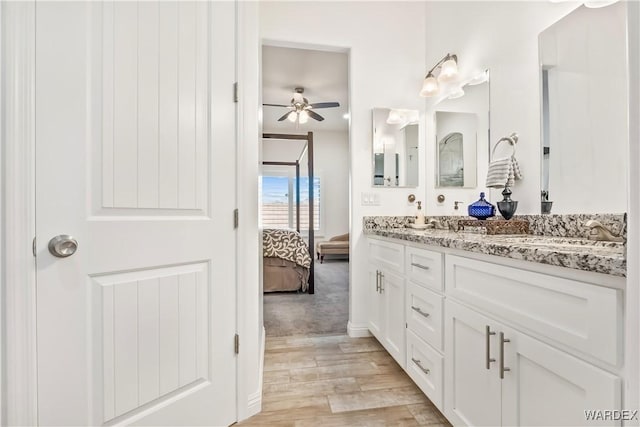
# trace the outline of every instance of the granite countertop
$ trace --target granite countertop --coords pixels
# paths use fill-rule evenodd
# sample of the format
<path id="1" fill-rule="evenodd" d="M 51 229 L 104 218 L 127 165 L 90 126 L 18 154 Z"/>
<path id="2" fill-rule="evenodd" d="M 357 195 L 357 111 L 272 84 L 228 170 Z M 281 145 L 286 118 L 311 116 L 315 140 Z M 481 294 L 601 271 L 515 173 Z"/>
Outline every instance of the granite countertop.
<path id="1" fill-rule="evenodd" d="M 467 232 L 457 232 L 446 230 L 429 229 L 425 230 L 417 230 L 405 228 L 364 229 L 365 235 L 372 235 L 398 239 L 433 246 L 456 249 L 563 267 L 624 277 L 626 276 L 626 248 L 623 243 L 594 241 L 585 239 L 569 237 L 557 237 L 533 235 L 491 235 Z"/>

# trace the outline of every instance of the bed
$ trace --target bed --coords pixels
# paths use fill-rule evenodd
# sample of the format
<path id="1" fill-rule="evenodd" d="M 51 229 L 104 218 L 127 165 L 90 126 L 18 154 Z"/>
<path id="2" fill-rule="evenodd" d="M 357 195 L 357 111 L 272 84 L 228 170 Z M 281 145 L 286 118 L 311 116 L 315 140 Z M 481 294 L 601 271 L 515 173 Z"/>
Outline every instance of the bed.
<path id="1" fill-rule="evenodd" d="M 300 234 L 294 231 L 275 229 L 263 229 L 263 292 L 298 291 L 306 292 L 308 287 L 312 259 L 307 245 Z"/>

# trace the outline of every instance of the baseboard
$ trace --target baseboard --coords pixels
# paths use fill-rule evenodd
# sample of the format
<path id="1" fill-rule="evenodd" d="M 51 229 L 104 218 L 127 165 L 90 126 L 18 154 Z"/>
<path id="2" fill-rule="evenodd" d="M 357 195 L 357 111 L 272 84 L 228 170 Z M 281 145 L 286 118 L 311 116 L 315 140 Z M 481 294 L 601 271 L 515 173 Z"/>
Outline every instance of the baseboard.
<path id="1" fill-rule="evenodd" d="M 263 381 L 264 367 L 265 345 L 266 331 L 263 325 L 262 332 L 262 337 L 260 347 L 259 381 L 258 388 L 255 393 L 249 395 L 248 399 L 247 414 L 247 418 L 257 414 L 261 412 L 262 404 L 262 395 Z"/>
<path id="2" fill-rule="evenodd" d="M 347 327 L 347 331 L 349 336 L 353 338 L 366 337 L 371 336 L 367 324 L 356 324 L 349 321 Z"/>

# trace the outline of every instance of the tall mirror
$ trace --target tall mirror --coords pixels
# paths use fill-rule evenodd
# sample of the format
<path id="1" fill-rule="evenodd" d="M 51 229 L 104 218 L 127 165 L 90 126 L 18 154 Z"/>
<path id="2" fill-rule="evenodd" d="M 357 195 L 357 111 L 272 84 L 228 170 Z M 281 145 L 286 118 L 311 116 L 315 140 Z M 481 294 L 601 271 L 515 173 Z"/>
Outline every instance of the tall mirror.
<path id="1" fill-rule="evenodd" d="M 436 188 L 476 188 L 478 179 L 478 147 L 488 147 L 489 139 L 489 75 L 488 70 L 469 80 L 458 89 L 446 95 L 435 107 L 435 184 Z"/>
<path id="2" fill-rule="evenodd" d="M 417 187 L 419 174 L 419 112 L 415 110 L 383 108 L 373 108 L 373 173 L 372 182 L 373 186 L 402 187 Z"/>
<path id="3" fill-rule="evenodd" d="M 619 213 L 627 211 L 627 192 L 628 144 L 628 106 L 626 28 L 626 3 L 620 2 L 606 7 L 593 9 L 581 6 L 541 33 L 539 38 L 542 132 L 541 212 L 546 213 Z"/>

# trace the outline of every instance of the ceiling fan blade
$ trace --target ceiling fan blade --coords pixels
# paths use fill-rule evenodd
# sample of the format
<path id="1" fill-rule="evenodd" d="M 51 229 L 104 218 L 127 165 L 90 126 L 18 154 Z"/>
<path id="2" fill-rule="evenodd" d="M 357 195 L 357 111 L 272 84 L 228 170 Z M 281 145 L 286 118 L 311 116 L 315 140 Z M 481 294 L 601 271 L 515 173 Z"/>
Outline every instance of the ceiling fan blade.
<path id="1" fill-rule="evenodd" d="M 325 118 L 321 116 L 315 112 L 311 110 L 306 110 L 309 116 L 310 117 L 318 121 L 323 121 L 324 119 Z"/>
<path id="2" fill-rule="evenodd" d="M 316 103 L 310 104 L 310 107 L 317 109 L 322 108 L 329 108 L 338 107 L 341 105 L 337 102 L 323 102 L 319 103 Z"/>
<path id="3" fill-rule="evenodd" d="M 278 119 L 278 121 L 283 121 L 288 118 L 289 115 L 296 112 L 293 111 L 290 111 L 288 112 Z"/>
<path id="4" fill-rule="evenodd" d="M 290 105 L 279 104 L 275 104 L 265 103 L 261 105 L 266 106 L 283 107 L 290 107 Z"/>

